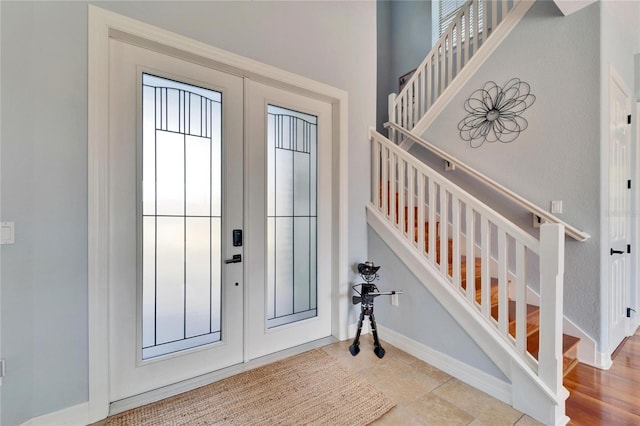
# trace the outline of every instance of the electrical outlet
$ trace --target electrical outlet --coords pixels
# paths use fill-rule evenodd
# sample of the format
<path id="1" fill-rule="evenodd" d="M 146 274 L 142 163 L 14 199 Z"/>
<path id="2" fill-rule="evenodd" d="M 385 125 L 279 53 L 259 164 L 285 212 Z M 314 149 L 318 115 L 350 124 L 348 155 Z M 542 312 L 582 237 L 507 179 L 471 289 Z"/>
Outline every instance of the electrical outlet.
<path id="1" fill-rule="evenodd" d="M 396 307 L 399 306 L 399 301 L 398 294 L 392 294 L 391 297 L 391 304 Z"/>
<path id="2" fill-rule="evenodd" d="M 0 244 L 14 244 L 15 242 L 14 222 L 0 222 Z"/>

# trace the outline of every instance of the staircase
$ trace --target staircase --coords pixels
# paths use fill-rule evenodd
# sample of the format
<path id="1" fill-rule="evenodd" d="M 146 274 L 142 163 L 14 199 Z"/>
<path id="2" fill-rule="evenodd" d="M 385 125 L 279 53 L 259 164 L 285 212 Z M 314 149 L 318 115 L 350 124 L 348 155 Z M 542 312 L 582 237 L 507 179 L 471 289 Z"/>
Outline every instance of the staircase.
<path id="1" fill-rule="evenodd" d="M 472 294 L 477 304 L 481 306 L 483 297 L 482 284 L 482 258 L 474 256 L 472 261 L 468 263 L 466 255 L 459 255 L 459 263 L 454 261 L 454 238 L 448 237 L 446 244 L 442 244 L 440 221 L 435 221 L 435 244 L 429 244 L 430 232 L 430 223 L 427 219 L 424 223 L 424 240 L 420 246 L 424 248 L 424 255 L 429 256 L 429 247 L 435 245 L 435 263 L 441 265 L 441 252 L 446 246 L 447 256 L 447 276 L 451 281 L 454 277 L 454 269 L 459 266 L 459 283 L 461 291 L 467 294 Z M 387 180 L 385 185 L 381 180 L 378 185 L 378 208 L 383 210 L 383 201 L 386 208 L 386 215 L 399 226 L 401 216 L 403 220 L 403 232 L 404 236 L 413 235 L 413 241 L 416 245 L 421 233 L 418 228 L 420 216 L 428 217 L 428 213 L 421 216 L 418 205 L 414 205 L 411 215 L 407 204 L 408 194 L 404 191 L 405 206 L 403 214 L 399 215 L 400 197 L 400 192 L 392 190 L 391 181 Z M 526 351 L 538 361 L 540 343 L 540 310 L 539 306 L 527 303 L 525 317 Z M 563 333 L 562 340 L 563 366 L 562 371 L 564 378 L 577 364 L 577 345 L 581 339 Z M 500 309 L 498 301 L 499 287 L 499 278 L 490 274 L 488 295 L 491 318 L 498 322 L 500 314 Z M 518 320 L 516 313 L 516 301 L 509 297 L 507 310 L 508 334 L 515 339 Z M 386 185 L 386 192 L 383 197 L 382 191 Z M 512 287 L 512 283 L 510 279 L 507 286 Z M 395 213 L 390 213 L 393 204 Z M 412 222 L 412 230 L 408 227 Z M 468 290 L 468 282 L 472 283 Z"/>
<path id="2" fill-rule="evenodd" d="M 562 221 L 422 139 L 422 135 L 456 94 L 524 16 L 534 2 L 526 0 L 469 0 L 458 12 L 452 23 L 398 95 L 389 95 L 389 140 L 371 128 L 371 201 L 367 208 L 367 220 L 370 225 L 431 293 L 458 322 L 511 382 L 511 402 L 513 407 L 546 424 L 560 425 L 569 422 L 563 407 L 568 394 L 561 381 L 576 365 L 579 339 L 563 333 L 563 286 L 565 234 L 579 241 L 588 239 L 589 235 Z M 544 222 L 536 236 L 522 229 L 409 154 L 406 150 L 416 141 L 437 155 L 534 214 Z"/>
<path id="3" fill-rule="evenodd" d="M 563 279 L 565 230 L 563 224 L 549 223 L 542 225 L 537 239 L 452 183 L 382 135 L 371 128 L 372 155 L 371 172 L 371 202 L 367 208 L 367 222 L 390 246 L 427 288 L 450 313 L 510 380 L 512 392 L 511 399 L 514 407 L 547 424 L 565 424 L 564 403 L 568 393 L 562 385 L 562 378 L 577 362 L 577 339 L 562 334 Z M 535 306 L 526 296 L 530 288 L 539 289 L 540 306 Z"/>

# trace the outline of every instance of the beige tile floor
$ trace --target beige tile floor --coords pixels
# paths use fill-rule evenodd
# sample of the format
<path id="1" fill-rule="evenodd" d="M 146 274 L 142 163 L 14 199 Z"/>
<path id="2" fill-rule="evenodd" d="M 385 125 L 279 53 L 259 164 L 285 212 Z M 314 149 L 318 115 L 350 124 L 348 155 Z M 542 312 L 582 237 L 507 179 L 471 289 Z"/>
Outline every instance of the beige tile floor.
<path id="1" fill-rule="evenodd" d="M 512 425 L 525 426 L 542 424 L 504 403 L 462 382 L 426 363 L 384 342 L 382 344 L 386 351 L 384 358 L 379 359 L 373 354 L 372 336 L 363 336 L 360 346 L 362 351 L 354 358 L 348 351 L 350 341 L 339 342 L 323 347 L 326 352 L 340 361 L 346 368 L 354 371 L 389 397 L 397 406 L 372 424 L 376 426 L 399 425 L 405 426 L 434 425 L 451 425 L 491 426 Z"/>

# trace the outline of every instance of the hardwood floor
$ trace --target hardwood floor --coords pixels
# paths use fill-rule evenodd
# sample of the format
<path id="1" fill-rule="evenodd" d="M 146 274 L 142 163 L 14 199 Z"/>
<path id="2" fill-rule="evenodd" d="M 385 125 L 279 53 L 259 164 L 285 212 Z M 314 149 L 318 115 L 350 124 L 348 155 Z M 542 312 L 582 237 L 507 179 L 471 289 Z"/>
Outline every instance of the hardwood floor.
<path id="1" fill-rule="evenodd" d="M 579 363 L 564 379 L 564 386 L 572 393 L 566 402 L 566 413 L 571 418 L 570 425 L 614 425 L 618 426 L 627 425 L 640 425 L 640 329 L 635 335 L 629 338 L 615 354 L 613 360 L 613 366 L 608 370 L 601 370 Z"/>

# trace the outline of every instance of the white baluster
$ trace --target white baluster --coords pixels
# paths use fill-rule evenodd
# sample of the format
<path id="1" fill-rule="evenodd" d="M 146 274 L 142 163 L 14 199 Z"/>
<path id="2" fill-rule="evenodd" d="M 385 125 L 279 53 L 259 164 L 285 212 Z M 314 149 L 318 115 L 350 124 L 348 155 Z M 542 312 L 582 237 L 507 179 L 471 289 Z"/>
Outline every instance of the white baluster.
<path id="1" fill-rule="evenodd" d="M 382 189 L 382 214 L 388 219 L 390 210 L 389 205 L 389 200 L 390 182 L 389 173 L 390 151 L 387 147 L 382 147 L 382 177 L 381 181 Z"/>
<path id="2" fill-rule="evenodd" d="M 505 231 L 499 227 L 498 232 L 498 328 L 503 335 L 508 335 L 508 291 L 507 268 L 507 239 Z"/>
<path id="3" fill-rule="evenodd" d="M 445 63 L 446 59 L 444 41 L 439 44 L 437 59 L 438 59 L 436 64 L 437 66 L 438 78 L 438 82 L 436 88 L 434 92 L 434 103 L 441 93 L 443 89 L 443 79 Z"/>
<path id="4" fill-rule="evenodd" d="M 456 198 L 453 194 L 451 194 L 452 212 L 452 257 L 453 271 L 452 277 L 454 286 L 458 290 L 460 290 L 461 285 L 460 242 L 460 200 Z"/>
<path id="5" fill-rule="evenodd" d="M 429 178 L 428 182 L 429 192 L 429 231 L 428 252 L 431 262 L 435 265 L 437 260 L 436 251 L 436 233 L 437 229 L 436 214 L 436 185 L 432 178 Z"/>
<path id="6" fill-rule="evenodd" d="M 440 94 L 442 94 L 445 88 L 449 85 L 452 80 L 453 76 L 453 59 L 454 53 L 453 51 L 454 47 L 454 43 L 453 32 L 455 27 L 451 27 L 451 31 L 448 33 L 447 42 L 447 63 L 446 78 L 445 83 L 441 90 Z"/>
<path id="7" fill-rule="evenodd" d="M 371 199 L 373 204 L 376 208 L 380 208 L 380 197 L 382 190 L 382 183 L 380 173 L 381 147 L 381 143 L 374 139 L 372 139 L 372 163 L 371 167 L 372 173 L 371 180 L 372 178 L 371 185 L 372 191 L 373 191 Z"/>
<path id="8" fill-rule="evenodd" d="M 444 276 L 448 275 L 448 213 L 447 190 L 440 184 L 440 224 L 439 228 L 440 246 L 440 271 Z"/>
<path id="9" fill-rule="evenodd" d="M 489 317 L 491 313 L 491 292 L 490 263 L 490 228 L 488 219 L 482 215 L 481 220 L 481 309 L 482 313 L 485 317 Z"/>
<path id="10" fill-rule="evenodd" d="M 465 54 L 464 57 L 463 66 L 466 66 L 471 56 L 470 52 L 471 44 L 471 27 L 472 23 L 471 12 L 471 8 L 472 4 L 469 4 L 466 10 L 465 15 L 465 35 L 464 50 Z"/>
<path id="11" fill-rule="evenodd" d="M 398 176 L 398 157 L 396 153 L 392 152 L 390 156 L 390 195 L 389 193 L 390 201 L 390 215 L 392 222 L 393 226 L 398 227 L 397 219 L 398 221 L 398 182 L 397 184 Z"/>
<path id="12" fill-rule="evenodd" d="M 405 174 L 406 162 L 404 159 L 398 158 L 398 178 L 397 201 L 398 205 L 396 206 L 398 226 L 401 231 L 402 235 L 405 235 L 405 208 L 407 204 L 406 201 L 406 176 Z"/>
<path id="13" fill-rule="evenodd" d="M 407 86 L 405 90 L 404 91 L 403 106 L 404 104 L 402 116 L 403 116 L 403 123 L 404 128 L 411 130 L 410 125 L 409 119 L 410 117 L 409 111 L 408 111 L 410 107 L 409 96 L 409 92 L 410 86 Z"/>
<path id="14" fill-rule="evenodd" d="M 429 67 L 428 66 L 420 70 L 420 90 L 418 98 L 420 106 L 419 116 L 418 121 L 426 112 L 426 98 L 427 94 L 426 81 L 426 76 L 428 75 L 428 71 Z"/>
<path id="15" fill-rule="evenodd" d="M 432 103 L 432 95 L 435 89 L 435 82 L 437 78 L 437 74 L 435 69 L 434 60 L 435 55 L 431 55 L 431 56 L 428 62 L 428 66 L 427 71 L 428 69 L 427 90 L 425 96 L 427 97 L 426 102 L 426 108 L 427 110 L 431 107 Z"/>
<path id="16" fill-rule="evenodd" d="M 525 253 L 525 246 L 520 242 L 516 240 L 516 275 L 516 293 L 515 297 L 516 305 L 516 348 L 520 354 L 525 354 L 526 350 L 527 334 L 526 336 L 527 324 L 527 315 L 528 313 L 526 299 L 526 293 L 527 285 L 525 280 L 526 274 Z"/>
<path id="17" fill-rule="evenodd" d="M 416 221 L 415 212 L 415 168 L 409 164 L 407 164 L 408 183 L 407 188 L 408 186 L 407 209 L 407 215 L 406 219 L 407 225 L 407 236 L 414 247 L 417 239 L 417 230 L 415 226 Z"/>
<path id="18" fill-rule="evenodd" d="M 466 204 L 466 211 L 465 215 L 466 223 L 466 266 L 467 264 L 466 273 L 466 293 L 467 299 L 471 302 L 475 301 L 475 266 L 474 243 L 475 238 L 474 221 L 474 212 L 468 201 Z"/>
<path id="19" fill-rule="evenodd" d="M 491 15 L 489 15 L 489 11 L 493 8 L 490 0 L 484 2 L 484 7 L 482 11 L 482 26 L 484 27 L 482 33 L 482 44 L 486 41 L 489 36 L 489 32 L 492 30 L 491 25 Z"/>
<path id="20" fill-rule="evenodd" d="M 394 92 L 388 95 L 388 118 L 389 122 L 398 124 L 396 113 L 396 105 L 397 99 L 396 101 L 397 96 Z M 396 143 L 400 142 L 396 138 L 396 131 L 390 127 L 388 130 L 388 135 L 390 140 Z"/>
<path id="21" fill-rule="evenodd" d="M 460 72 L 462 65 L 462 59 L 463 41 L 464 35 L 463 30 L 462 19 L 464 15 L 459 14 L 456 19 L 456 27 L 457 37 L 455 49 L 456 60 L 455 61 L 455 73 L 452 68 L 452 76 L 455 77 Z M 452 56 L 455 50 L 452 49 Z"/>
<path id="22" fill-rule="evenodd" d="M 474 22 L 473 27 L 473 55 L 475 55 L 478 49 L 479 44 L 480 40 L 480 30 L 479 26 L 480 18 L 479 13 L 480 15 L 480 2 L 484 0 L 474 0 L 473 7 L 474 8 L 473 17 Z"/>
<path id="23" fill-rule="evenodd" d="M 413 82 L 407 86 L 407 92 L 406 96 L 407 100 L 407 124 L 406 129 L 411 130 L 414 125 L 414 114 L 413 110 L 414 110 L 413 100 L 414 86 Z"/>
<path id="24" fill-rule="evenodd" d="M 422 173 L 418 171 L 417 173 L 418 181 L 417 187 L 418 195 L 418 212 L 417 210 L 418 216 L 417 222 L 418 224 L 418 248 L 422 256 L 425 254 L 425 187 L 425 177 Z"/>
<path id="25" fill-rule="evenodd" d="M 492 35 L 496 28 L 498 21 L 498 2 L 492 2 L 491 6 L 492 6 L 491 30 L 490 35 L 491 33 Z"/>

